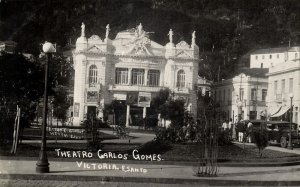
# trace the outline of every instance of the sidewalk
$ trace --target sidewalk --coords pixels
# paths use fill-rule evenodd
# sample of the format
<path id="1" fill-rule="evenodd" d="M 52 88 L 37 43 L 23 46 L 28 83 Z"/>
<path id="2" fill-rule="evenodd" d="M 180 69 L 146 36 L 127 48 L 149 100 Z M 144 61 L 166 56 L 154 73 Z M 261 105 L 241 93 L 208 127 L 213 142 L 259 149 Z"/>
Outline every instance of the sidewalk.
<path id="1" fill-rule="evenodd" d="M 241 184 L 252 185 L 269 185 L 273 186 L 278 184 L 285 185 L 300 184 L 300 166 L 278 167 L 250 167 L 246 168 L 240 167 L 220 167 L 219 170 L 218 177 L 196 177 L 195 172 L 196 166 L 163 165 L 141 164 L 123 163 L 107 163 L 105 169 L 105 160 L 99 160 L 99 162 L 95 162 L 95 169 L 92 164 L 87 165 L 83 159 L 79 159 L 78 162 L 50 161 L 50 173 L 44 174 L 37 174 L 35 171 L 36 161 L 8 160 L 0 160 L 0 178 L 5 179 L 41 180 L 82 181 L 110 181 L 135 182 L 170 183 L 204 183 L 210 185 L 217 185 L 231 184 L 237 185 Z M 129 169 L 134 168 L 133 172 L 126 171 Z M 144 173 L 145 169 L 148 171 Z"/>
<path id="2" fill-rule="evenodd" d="M 295 154 L 300 155 L 300 147 L 294 147 L 293 150 L 287 149 L 288 148 L 284 148 L 277 146 L 272 145 L 265 148 L 266 149 L 277 151 L 289 153 L 291 153 Z M 236 144 L 243 145 L 244 143 L 240 142 L 233 142 Z M 247 145 L 251 145 L 255 146 L 255 144 L 253 143 L 246 143 L 244 144 Z"/>
<path id="3" fill-rule="evenodd" d="M 152 134 L 147 134 L 141 133 L 133 132 L 128 135 L 130 136 L 126 138 L 114 139 L 106 139 L 101 142 L 104 143 L 109 143 L 128 144 L 129 142 L 133 144 L 143 144 L 148 142 L 154 139 L 156 135 Z M 53 140 L 47 140 L 47 143 L 53 143 L 57 142 L 62 143 L 70 143 L 68 142 L 77 143 L 84 143 L 87 141 L 85 140 L 75 140 L 77 139 L 69 140 L 55 140 L 51 139 Z M 23 143 L 39 143 L 42 141 L 40 140 L 22 140 Z M 110 130 L 101 130 L 101 132 L 113 135 L 113 132 Z"/>

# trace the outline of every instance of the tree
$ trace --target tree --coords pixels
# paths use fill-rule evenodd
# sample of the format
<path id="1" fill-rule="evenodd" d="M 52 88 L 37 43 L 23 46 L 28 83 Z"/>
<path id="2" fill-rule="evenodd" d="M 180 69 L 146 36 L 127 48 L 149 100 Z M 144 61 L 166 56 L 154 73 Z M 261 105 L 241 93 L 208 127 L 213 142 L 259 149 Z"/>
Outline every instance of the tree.
<path id="1" fill-rule="evenodd" d="M 42 96 L 43 90 L 43 72 L 34 62 L 27 59 L 22 55 L 18 54 L 13 54 L 1 53 L 0 56 L 0 116 L 1 120 L 0 131 L 6 134 L 3 136 L 1 142 L 6 142 L 12 137 L 13 129 L 14 117 L 15 119 L 17 104 L 21 109 L 21 114 L 20 129 L 21 133 L 24 127 L 29 126 L 29 122 L 34 119 L 36 110 L 36 104 L 40 97 Z"/>
<path id="2" fill-rule="evenodd" d="M 53 102 L 53 113 L 56 118 L 61 120 L 62 124 L 67 120 L 67 112 L 70 106 L 71 106 L 71 102 L 67 95 L 67 92 L 65 88 L 63 87 L 59 87 L 55 89 L 54 97 Z"/>

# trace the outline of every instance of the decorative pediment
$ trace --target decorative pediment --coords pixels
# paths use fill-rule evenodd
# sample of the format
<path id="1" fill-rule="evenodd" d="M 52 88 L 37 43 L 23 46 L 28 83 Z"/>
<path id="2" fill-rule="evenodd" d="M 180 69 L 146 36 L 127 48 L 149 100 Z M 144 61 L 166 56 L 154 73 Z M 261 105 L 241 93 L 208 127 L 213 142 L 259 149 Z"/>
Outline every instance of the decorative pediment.
<path id="1" fill-rule="evenodd" d="M 178 52 L 177 53 L 175 56 L 177 58 L 193 58 L 193 55 L 189 52 L 182 50 Z"/>
<path id="2" fill-rule="evenodd" d="M 97 35 L 93 35 L 88 39 L 90 40 L 97 41 L 102 39 Z"/>
<path id="3" fill-rule="evenodd" d="M 190 47 L 188 43 L 184 41 L 179 42 L 176 46 L 176 48 L 184 48 L 189 49 Z"/>
<path id="4" fill-rule="evenodd" d="M 94 45 L 90 47 L 85 51 L 89 52 L 98 53 L 103 53 L 103 52 L 100 48 L 99 46 L 95 45 Z"/>

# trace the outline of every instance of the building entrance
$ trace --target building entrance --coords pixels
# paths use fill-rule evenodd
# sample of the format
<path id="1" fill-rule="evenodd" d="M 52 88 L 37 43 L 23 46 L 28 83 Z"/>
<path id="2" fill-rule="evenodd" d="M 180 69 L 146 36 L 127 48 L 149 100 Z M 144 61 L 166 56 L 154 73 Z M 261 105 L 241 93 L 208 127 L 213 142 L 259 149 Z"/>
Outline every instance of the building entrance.
<path id="1" fill-rule="evenodd" d="M 95 118 L 96 116 L 96 106 L 88 106 L 87 109 L 87 117 L 91 119 L 91 118 Z"/>
<path id="2" fill-rule="evenodd" d="M 129 125 L 136 126 L 144 126 L 143 115 L 143 108 L 135 106 L 131 106 L 130 108 L 130 112 L 131 122 L 133 122 Z"/>

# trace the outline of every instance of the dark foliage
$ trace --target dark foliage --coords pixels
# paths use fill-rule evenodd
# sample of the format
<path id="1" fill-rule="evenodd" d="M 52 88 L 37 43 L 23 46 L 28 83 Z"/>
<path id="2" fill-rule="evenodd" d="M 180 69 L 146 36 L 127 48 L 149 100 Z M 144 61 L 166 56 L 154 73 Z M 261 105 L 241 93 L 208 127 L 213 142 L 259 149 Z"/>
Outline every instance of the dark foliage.
<path id="1" fill-rule="evenodd" d="M 0 112 L 0 146 L 2 147 L 11 145 L 11 144 L 13 140 L 14 122 L 14 116 L 11 114 L 6 113 L 6 111 L 2 110 Z"/>
<path id="2" fill-rule="evenodd" d="M 251 133 L 251 137 L 253 138 L 254 142 L 257 147 L 259 151 L 259 156 L 262 157 L 262 152 L 268 145 L 268 133 L 266 129 L 254 129 Z"/>
<path id="3" fill-rule="evenodd" d="M 101 127 L 102 121 L 92 116 L 89 116 L 86 120 L 85 119 L 81 125 L 84 127 L 85 131 L 86 138 L 87 142 L 88 142 L 87 147 L 93 151 L 97 150 L 99 149 L 101 145 L 101 141 L 98 130 Z"/>
<path id="4" fill-rule="evenodd" d="M 168 142 L 159 140 L 159 139 L 155 140 L 154 140 L 150 142 L 143 144 L 143 146 L 137 150 L 139 150 L 139 153 L 144 154 L 161 154 L 171 149 L 172 146 Z"/>
<path id="5" fill-rule="evenodd" d="M 231 145 L 233 144 L 233 140 L 231 134 L 229 130 L 225 131 L 220 131 L 218 137 L 218 145 L 221 146 L 227 145 Z"/>
<path id="6" fill-rule="evenodd" d="M 110 38 L 114 38 L 119 31 L 134 27 L 141 22 L 146 30 L 155 32 L 150 37 L 155 41 L 164 45 L 168 39 L 166 35 L 171 27 L 174 31 L 174 40 L 176 44 L 182 40 L 190 41 L 192 30 L 198 31 L 196 41 L 200 48 L 202 62 L 199 74 L 211 80 L 220 80 L 231 75 L 238 65 L 240 57 L 255 48 L 280 46 L 288 46 L 289 40 L 293 46 L 300 43 L 299 29 L 300 5 L 299 0 L 226 0 L 222 1 L 216 0 L 179 0 L 175 1 L 163 0 L 142 0 L 138 1 L 108 0 L 73 1 L 67 0 L 65 1 L 0 1 L 0 19 L 1 25 L 0 40 L 15 40 L 18 44 L 18 50 L 35 54 L 39 54 L 39 44 L 43 41 L 52 41 L 64 47 L 70 40 L 74 44 L 80 33 L 81 22 L 85 21 L 87 36 L 98 34 L 103 38 L 106 24 L 110 24 L 111 28 Z"/>

